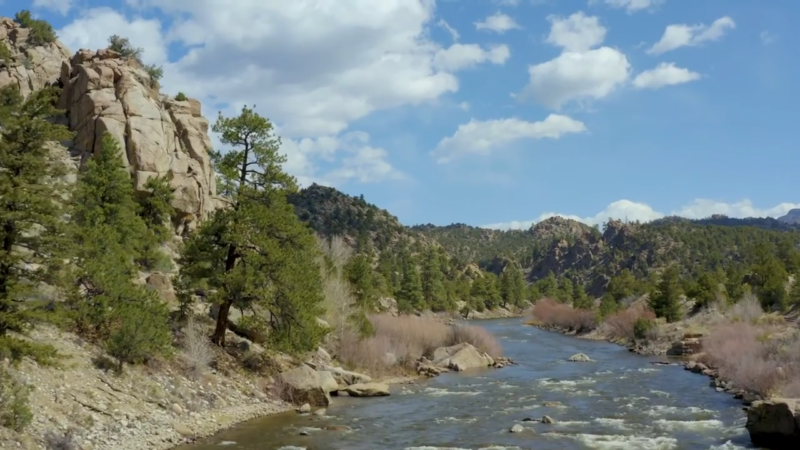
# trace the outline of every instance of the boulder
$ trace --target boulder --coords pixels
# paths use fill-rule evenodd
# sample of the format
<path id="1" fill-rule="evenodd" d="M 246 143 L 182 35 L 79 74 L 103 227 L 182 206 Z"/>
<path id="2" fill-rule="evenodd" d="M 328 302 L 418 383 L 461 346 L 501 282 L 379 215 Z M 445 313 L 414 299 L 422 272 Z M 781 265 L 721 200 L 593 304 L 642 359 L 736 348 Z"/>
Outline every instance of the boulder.
<path id="1" fill-rule="evenodd" d="M 388 385 L 383 383 L 358 383 L 340 389 L 341 392 L 344 392 L 353 397 L 370 397 L 389 396 L 390 394 Z"/>
<path id="2" fill-rule="evenodd" d="M 367 375 L 349 371 L 338 367 L 324 366 L 321 371 L 330 373 L 339 385 L 350 385 L 362 383 L 368 383 L 372 382 L 372 378 Z"/>
<path id="3" fill-rule="evenodd" d="M 433 354 L 433 361 L 436 366 L 449 369 L 456 371 L 461 371 L 478 368 L 487 367 L 494 364 L 494 360 L 486 354 L 481 354 L 475 347 L 468 343 L 462 343 L 448 347 L 442 347 L 435 350 Z"/>
<path id="4" fill-rule="evenodd" d="M 767 400 L 755 401 L 747 410 L 747 419 L 746 426 L 753 444 L 758 447 L 774 449 L 795 449 L 800 448 L 800 399 L 784 399 L 776 398 Z"/>
<path id="5" fill-rule="evenodd" d="M 280 387 L 279 392 L 282 399 L 295 404 L 302 404 L 307 403 L 313 406 L 328 406 L 330 403 L 329 390 L 329 384 L 318 373 L 306 365 L 302 365 L 294 369 L 279 374 L 278 381 Z"/>
<path id="6" fill-rule="evenodd" d="M 582 353 L 578 353 L 568 358 L 567 361 L 574 362 L 592 362 L 593 360 L 591 359 L 586 355 Z"/>
<path id="7" fill-rule="evenodd" d="M 520 433 L 524 431 L 524 427 L 523 426 L 519 424 L 516 424 L 512 426 L 509 431 L 512 433 Z"/>

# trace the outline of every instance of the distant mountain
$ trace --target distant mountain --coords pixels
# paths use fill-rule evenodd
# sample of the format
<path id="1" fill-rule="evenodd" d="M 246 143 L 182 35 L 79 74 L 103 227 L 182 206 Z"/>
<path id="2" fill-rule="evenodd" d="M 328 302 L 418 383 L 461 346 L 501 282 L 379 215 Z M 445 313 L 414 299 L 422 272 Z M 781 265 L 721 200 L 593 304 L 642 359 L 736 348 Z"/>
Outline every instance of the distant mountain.
<path id="1" fill-rule="evenodd" d="M 777 219 L 779 221 L 784 223 L 793 224 L 800 224 L 800 208 L 796 208 L 791 210 L 785 215 Z"/>

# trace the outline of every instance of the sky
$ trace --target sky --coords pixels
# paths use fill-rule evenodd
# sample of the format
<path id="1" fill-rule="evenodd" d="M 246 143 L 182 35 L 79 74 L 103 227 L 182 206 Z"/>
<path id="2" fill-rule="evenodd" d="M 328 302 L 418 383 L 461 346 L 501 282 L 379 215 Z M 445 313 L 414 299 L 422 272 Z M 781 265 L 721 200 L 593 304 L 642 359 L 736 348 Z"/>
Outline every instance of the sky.
<path id="1" fill-rule="evenodd" d="M 24 8 L 53 24 L 62 42 L 71 50 L 105 48 L 110 34 L 122 35 L 144 50 L 144 62 L 163 66 L 162 92 L 174 95 L 181 92 L 202 102 L 204 115 L 214 122 L 218 112 L 231 117 L 247 104 L 274 123 L 288 161 L 284 167 L 304 185 L 314 182 L 332 186 L 389 210 L 407 225 L 464 223 L 501 229 L 523 228 L 555 214 L 598 225 L 610 218 L 646 221 L 673 214 L 696 219 L 722 213 L 733 217 L 778 216 L 800 206 L 798 128 L 800 34 L 792 28 L 800 18 L 800 1 L 707 0 L 293 0 L 0 0 L 0 15 L 9 16 Z"/>

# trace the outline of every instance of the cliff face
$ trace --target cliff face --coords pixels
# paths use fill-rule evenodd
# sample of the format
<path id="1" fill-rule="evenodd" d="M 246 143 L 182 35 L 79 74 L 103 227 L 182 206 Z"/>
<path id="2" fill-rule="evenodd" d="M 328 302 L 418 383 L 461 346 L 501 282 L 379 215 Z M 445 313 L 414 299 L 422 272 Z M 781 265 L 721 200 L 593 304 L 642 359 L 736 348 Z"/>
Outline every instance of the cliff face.
<path id="1" fill-rule="evenodd" d="M 16 83 L 23 95 L 50 85 L 59 85 L 62 89 L 58 107 L 66 112 L 61 119 L 75 134 L 74 141 L 62 143 L 71 157 L 76 170 L 98 150 L 102 134 L 109 133 L 117 139 L 124 152 L 122 159 L 131 172 L 138 190 L 142 190 L 146 181 L 154 176 L 166 176 L 170 181 L 174 194 L 173 206 L 178 210 L 174 225 L 178 234 L 188 231 L 220 205 L 221 200 L 216 197 L 216 184 L 208 153 L 212 145 L 208 135 L 209 123 L 202 115 L 200 102 L 192 99 L 179 101 L 159 93 L 156 84 L 136 61 L 122 58 L 111 50 L 80 50 L 73 55 L 59 42 L 40 46 L 31 45 L 28 31 L 10 19 L 2 18 L 0 22 L 0 42 L 7 47 L 11 55 L 0 70 L 0 87 Z"/>

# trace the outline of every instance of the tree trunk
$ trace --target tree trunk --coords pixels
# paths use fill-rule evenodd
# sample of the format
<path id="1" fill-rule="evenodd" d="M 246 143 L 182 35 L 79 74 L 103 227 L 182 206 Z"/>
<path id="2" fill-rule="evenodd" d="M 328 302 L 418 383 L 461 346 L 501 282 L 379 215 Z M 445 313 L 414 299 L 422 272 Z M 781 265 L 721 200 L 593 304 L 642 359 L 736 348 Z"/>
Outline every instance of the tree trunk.
<path id="1" fill-rule="evenodd" d="M 219 307 L 217 315 L 215 331 L 212 337 L 212 342 L 220 347 L 224 347 L 225 343 L 225 337 L 228 324 L 228 318 L 230 309 L 232 305 L 232 301 L 228 300 L 221 304 Z"/>

